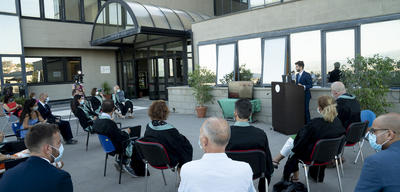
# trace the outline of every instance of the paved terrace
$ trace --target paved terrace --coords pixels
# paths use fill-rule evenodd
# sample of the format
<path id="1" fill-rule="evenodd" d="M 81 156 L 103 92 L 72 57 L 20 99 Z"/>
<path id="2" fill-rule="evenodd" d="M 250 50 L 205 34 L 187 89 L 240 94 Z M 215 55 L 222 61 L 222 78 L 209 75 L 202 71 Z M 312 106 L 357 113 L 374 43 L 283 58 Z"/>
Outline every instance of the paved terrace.
<path id="1" fill-rule="evenodd" d="M 118 185 L 118 173 L 114 166 L 114 161 L 113 157 L 109 157 L 107 168 L 107 176 L 103 177 L 104 160 L 105 154 L 99 142 L 97 135 L 91 135 L 89 141 L 89 148 L 86 153 L 85 148 L 86 134 L 79 126 L 78 133 L 75 137 L 79 143 L 75 145 L 64 145 L 65 151 L 64 150 L 63 160 L 65 164 L 64 169 L 71 174 L 75 192 L 99 192 L 103 191 L 134 192 L 144 191 L 145 183 L 145 178 L 132 178 L 126 174 L 122 173 L 122 184 Z M 198 145 L 199 129 L 202 123 L 205 119 L 198 118 L 194 115 L 171 113 L 167 121 L 172 124 L 184 135 L 188 138 L 193 147 L 193 159 L 200 159 L 203 153 Z M 344 177 L 342 178 L 343 188 L 345 192 L 353 191 L 358 180 L 363 163 L 360 159 L 356 165 L 352 163 L 356 155 L 352 147 L 345 149 Z M 177 187 L 175 187 L 175 174 L 167 169 L 165 172 L 168 186 L 164 186 L 161 175 L 161 171 L 150 168 L 149 191 L 156 192 L 177 191 Z M 146 125 L 150 120 L 147 114 L 147 108 L 152 101 L 146 100 L 135 100 L 135 119 L 117 119 L 117 122 L 121 122 L 123 127 L 127 126 L 142 125 L 142 136 L 144 133 Z M 272 156 L 276 155 L 288 137 L 272 130 L 271 125 L 256 121 L 253 125 L 262 129 L 267 133 Z M 325 192 L 338 190 L 338 182 L 336 173 L 336 169 L 326 169 L 325 178 L 324 183 L 316 183 L 310 180 L 310 186 L 312 191 L 316 192 L 321 191 Z M 54 113 L 61 115 L 68 120 L 69 112 L 69 105 L 54 105 L 53 109 Z M 278 182 L 282 178 L 283 167 L 286 160 L 282 160 L 278 170 L 275 170 L 269 190 L 272 191 L 272 185 Z M 367 143 L 363 149 L 365 157 L 374 153 Z M 77 128 L 77 119 L 70 119 L 73 134 L 75 135 Z M 305 184 L 304 172 L 300 165 L 300 181 Z M 257 188 L 258 181 L 254 181 L 255 188 Z M 233 124 L 233 122 L 228 123 Z"/>

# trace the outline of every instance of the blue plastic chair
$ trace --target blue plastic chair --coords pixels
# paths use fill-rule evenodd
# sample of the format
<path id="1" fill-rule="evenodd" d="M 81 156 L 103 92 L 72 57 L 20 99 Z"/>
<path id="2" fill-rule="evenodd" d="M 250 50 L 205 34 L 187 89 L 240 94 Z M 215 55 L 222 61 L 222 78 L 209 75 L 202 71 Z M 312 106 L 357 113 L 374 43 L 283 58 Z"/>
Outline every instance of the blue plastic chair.
<path id="1" fill-rule="evenodd" d="M 368 121 L 369 123 L 368 122 L 368 127 L 371 127 L 373 122 L 374 121 L 376 117 L 375 113 L 370 110 L 362 110 L 361 113 L 361 121 L 363 122 Z"/>
<path id="2" fill-rule="evenodd" d="M 98 133 L 98 137 L 102 147 L 106 154 L 105 158 L 104 173 L 104 178 L 106 175 L 106 171 L 108 155 L 111 153 L 115 152 L 116 150 L 110 139 L 106 136 L 99 134 Z M 120 160 L 119 163 L 120 169 L 119 180 L 119 184 L 121 184 L 122 166 L 122 160 Z"/>
<path id="3" fill-rule="evenodd" d="M 23 128 L 21 124 L 19 122 L 15 122 L 11 124 L 12 129 L 17 138 L 17 139 L 21 140 L 24 139 L 28 131 L 28 130 Z"/>

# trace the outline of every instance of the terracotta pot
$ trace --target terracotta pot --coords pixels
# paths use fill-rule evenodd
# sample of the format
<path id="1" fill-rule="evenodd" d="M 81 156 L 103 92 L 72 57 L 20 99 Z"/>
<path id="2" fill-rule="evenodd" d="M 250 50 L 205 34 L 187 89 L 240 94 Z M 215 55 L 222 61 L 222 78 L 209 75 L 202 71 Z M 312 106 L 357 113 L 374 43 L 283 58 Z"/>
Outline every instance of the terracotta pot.
<path id="1" fill-rule="evenodd" d="M 200 118 L 204 118 L 206 115 L 207 110 L 207 106 L 197 106 L 196 109 L 197 113 L 197 117 Z"/>

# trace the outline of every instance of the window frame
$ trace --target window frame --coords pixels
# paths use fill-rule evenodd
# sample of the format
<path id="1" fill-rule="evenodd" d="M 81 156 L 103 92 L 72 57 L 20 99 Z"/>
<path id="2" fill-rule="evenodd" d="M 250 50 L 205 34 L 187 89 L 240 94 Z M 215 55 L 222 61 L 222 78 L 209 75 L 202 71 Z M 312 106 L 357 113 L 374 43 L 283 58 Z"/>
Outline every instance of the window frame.
<path id="1" fill-rule="evenodd" d="M 281 36 L 262 37 L 261 40 L 261 66 L 262 64 L 261 73 L 261 77 L 259 86 L 266 87 L 271 87 L 272 85 L 273 84 L 264 83 L 264 66 L 265 46 L 265 42 L 266 40 L 270 40 L 284 38 L 285 40 L 285 53 L 284 68 L 284 72 L 288 73 L 290 70 L 290 47 L 290 35 L 279 35 Z"/>
<path id="2" fill-rule="evenodd" d="M 219 87 L 226 87 L 229 85 L 227 84 L 219 84 L 218 81 L 218 70 L 219 62 L 218 64 L 219 56 L 219 47 L 222 46 L 229 45 L 233 44 L 234 46 L 234 58 L 233 69 L 234 74 L 233 81 L 239 81 L 239 76 L 238 74 L 236 79 L 236 74 L 238 70 L 238 41 L 233 41 L 235 42 L 224 43 L 216 44 L 216 68 L 215 73 L 216 78 L 215 85 Z"/>
<path id="3" fill-rule="evenodd" d="M 66 84 L 70 84 L 74 82 L 72 79 L 72 81 L 68 81 L 66 66 L 67 68 L 67 62 L 70 60 L 79 60 L 80 62 L 79 67 L 80 65 L 80 69 L 82 72 L 82 57 L 71 57 L 45 56 L 27 56 L 24 58 L 40 58 L 42 59 L 43 71 L 43 76 L 44 82 L 36 83 L 25 83 L 29 86 L 46 85 Z M 48 75 L 47 64 L 48 66 L 47 60 L 50 58 L 54 58 L 61 59 L 63 63 L 63 76 L 64 80 L 63 81 L 55 82 L 48 82 Z M 26 77 L 26 72 L 25 75 Z"/>

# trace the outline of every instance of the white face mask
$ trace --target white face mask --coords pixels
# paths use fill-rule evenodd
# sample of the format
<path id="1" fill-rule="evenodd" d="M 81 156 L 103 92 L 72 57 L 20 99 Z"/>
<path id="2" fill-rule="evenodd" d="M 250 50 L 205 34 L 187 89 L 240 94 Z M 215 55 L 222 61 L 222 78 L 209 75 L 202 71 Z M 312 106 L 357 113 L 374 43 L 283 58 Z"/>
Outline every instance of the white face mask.
<path id="1" fill-rule="evenodd" d="M 321 113 L 318 107 L 317 109 L 317 113 L 320 114 L 321 114 Z"/>
<path id="2" fill-rule="evenodd" d="M 201 150 L 203 150 L 200 140 L 200 138 L 199 136 L 198 143 L 198 144 Z"/>
<path id="3" fill-rule="evenodd" d="M 34 111 L 38 110 L 38 106 L 36 106 L 31 109 Z"/>
<path id="4" fill-rule="evenodd" d="M 63 145 L 62 143 L 58 149 L 50 145 L 51 147 L 59 151 L 59 155 L 56 157 L 54 157 L 51 153 L 50 155 L 54 158 L 54 162 L 59 162 L 61 159 L 63 154 L 64 148 L 63 149 Z"/>
<path id="5" fill-rule="evenodd" d="M 99 95 L 99 92 L 94 93 L 97 95 Z"/>
<path id="6" fill-rule="evenodd" d="M 48 103 L 50 100 L 48 96 L 45 101 L 45 103 Z"/>

